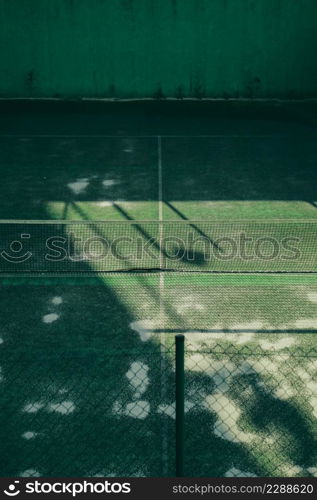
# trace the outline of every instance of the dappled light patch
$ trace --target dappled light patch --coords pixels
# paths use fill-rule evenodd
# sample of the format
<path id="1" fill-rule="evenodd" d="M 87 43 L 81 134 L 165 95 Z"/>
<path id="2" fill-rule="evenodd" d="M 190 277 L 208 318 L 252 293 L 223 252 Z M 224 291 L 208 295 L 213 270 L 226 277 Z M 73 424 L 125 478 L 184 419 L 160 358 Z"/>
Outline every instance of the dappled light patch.
<path id="1" fill-rule="evenodd" d="M 118 179 L 104 179 L 102 182 L 103 187 L 106 188 L 110 188 L 121 183 L 120 182 Z"/>
<path id="2" fill-rule="evenodd" d="M 277 339 L 278 340 L 269 341 L 267 340 L 259 341 L 259 345 L 260 345 L 262 349 L 266 350 L 277 351 L 294 346 L 297 342 L 297 340 L 293 337 L 289 337 L 285 336 L 285 337 Z"/>
<path id="3" fill-rule="evenodd" d="M 61 305 L 63 302 L 63 298 L 59 296 L 56 296 L 51 299 L 52 306 L 53 305 Z"/>
<path id="4" fill-rule="evenodd" d="M 175 420 L 176 416 L 176 407 L 175 403 L 171 403 L 173 404 L 162 404 L 158 405 L 157 412 L 157 413 L 166 415 L 167 416 Z M 185 399 L 184 404 L 184 408 L 185 414 L 189 412 L 193 409 L 195 408 L 195 404 L 192 400 Z"/>
<path id="5" fill-rule="evenodd" d="M 307 296 L 309 301 L 315 303 L 317 303 L 317 292 L 315 293 L 308 293 L 308 295 Z"/>
<path id="6" fill-rule="evenodd" d="M 34 439 L 36 436 L 37 438 L 38 433 L 33 431 L 27 431 L 22 434 L 22 437 L 27 440 Z"/>
<path id="7" fill-rule="evenodd" d="M 140 400 L 133 402 L 127 404 L 125 408 L 125 415 L 138 419 L 144 419 L 149 416 L 150 410 L 150 405 L 148 401 Z"/>
<path id="8" fill-rule="evenodd" d="M 125 416 L 133 418 L 142 420 L 148 417 L 150 413 L 150 403 L 145 400 L 136 400 L 126 404 L 122 404 L 117 401 L 113 406 L 112 411 L 115 415 L 119 416 Z"/>
<path id="9" fill-rule="evenodd" d="M 300 319 L 295 322 L 295 327 L 298 329 L 317 329 L 317 318 L 308 318 L 306 319 Z"/>
<path id="10" fill-rule="evenodd" d="M 225 472 L 224 477 L 257 477 L 254 473 L 241 471 L 241 470 L 235 467 L 232 467 L 232 468 Z"/>
<path id="11" fill-rule="evenodd" d="M 42 317 L 42 321 L 47 324 L 53 323 L 59 319 L 60 315 L 56 313 L 48 313 Z"/>
<path id="12" fill-rule="evenodd" d="M 32 402 L 34 403 L 30 403 L 26 404 L 22 411 L 26 413 L 36 413 L 40 410 L 44 408 L 45 404 L 40 402 Z"/>
<path id="13" fill-rule="evenodd" d="M 25 470 L 19 474 L 17 475 L 20 477 L 41 477 L 41 475 L 36 469 L 32 469 L 30 468 Z"/>
<path id="14" fill-rule="evenodd" d="M 139 398 L 147 390 L 149 383 L 149 379 L 148 375 L 149 367 L 145 364 L 141 362 L 133 362 L 130 367 L 126 374 L 130 384 L 134 391 L 133 398 Z"/>
<path id="15" fill-rule="evenodd" d="M 67 185 L 74 195 L 78 195 L 84 192 L 88 186 L 89 185 L 89 181 L 88 178 L 80 178 L 76 180 L 76 181 L 68 183 Z"/>
<path id="16" fill-rule="evenodd" d="M 155 329 L 157 325 L 155 321 L 151 320 L 137 320 L 139 321 L 134 321 L 130 323 L 130 328 L 138 333 L 142 342 L 148 341 L 153 336 Z"/>
<path id="17" fill-rule="evenodd" d="M 255 434 L 245 432 L 241 430 L 238 423 L 241 416 L 241 411 L 232 400 L 223 394 L 217 392 L 207 397 L 205 403 L 206 407 L 217 415 L 217 419 L 214 425 L 213 431 L 216 436 L 229 441 L 239 443 L 249 443 L 256 438 Z"/>
<path id="18" fill-rule="evenodd" d="M 50 403 L 46 409 L 50 412 L 54 412 L 59 413 L 65 415 L 72 413 L 75 409 L 75 404 L 71 401 L 64 401 L 60 403 Z"/>

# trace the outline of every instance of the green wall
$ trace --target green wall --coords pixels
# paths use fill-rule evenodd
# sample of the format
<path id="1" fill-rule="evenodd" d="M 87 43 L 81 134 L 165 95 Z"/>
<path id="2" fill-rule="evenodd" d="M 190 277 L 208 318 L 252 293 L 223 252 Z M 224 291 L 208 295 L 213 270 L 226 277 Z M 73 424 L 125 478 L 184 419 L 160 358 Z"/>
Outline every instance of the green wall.
<path id="1" fill-rule="evenodd" d="M 317 0 L 0 0 L 0 96 L 23 97 L 130 97 L 269 97 L 296 98 L 317 96 Z"/>

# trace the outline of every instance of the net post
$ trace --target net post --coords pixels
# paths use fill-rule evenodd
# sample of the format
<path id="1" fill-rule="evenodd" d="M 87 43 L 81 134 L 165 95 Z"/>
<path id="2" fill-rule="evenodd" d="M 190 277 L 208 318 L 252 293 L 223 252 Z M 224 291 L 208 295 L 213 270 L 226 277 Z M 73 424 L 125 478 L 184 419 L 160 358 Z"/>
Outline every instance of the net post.
<path id="1" fill-rule="evenodd" d="M 185 419 L 184 404 L 184 344 L 185 336 L 180 334 L 175 336 L 175 343 L 176 349 L 175 353 L 176 367 L 175 373 L 176 373 L 175 385 L 176 391 L 175 397 L 176 401 L 176 426 L 175 430 L 176 434 L 176 477 L 184 477 L 184 423 Z"/>

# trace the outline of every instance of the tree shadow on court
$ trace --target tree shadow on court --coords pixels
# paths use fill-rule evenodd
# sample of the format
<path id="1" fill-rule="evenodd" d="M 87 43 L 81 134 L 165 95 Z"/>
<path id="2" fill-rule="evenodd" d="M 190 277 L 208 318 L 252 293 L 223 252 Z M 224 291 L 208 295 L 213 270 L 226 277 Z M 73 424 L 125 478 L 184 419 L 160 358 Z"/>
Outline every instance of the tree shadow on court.
<path id="1" fill-rule="evenodd" d="M 115 137 L 110 138 L 68 137 L 17 137 L 1 139 L 1 174 L 0 197 L 0 218 L 5 219 L 40 219 L 53 217 L 47 208 L 51 204 L 56 205 L 57 217 L 61 218 L 66 207 L 71 201 L 84 202 L 104 202 L 123 199 L 129 201 L 157 200 L 157 158 L 156 143 L 154 139 L 125 138 Z"/>
<path id="2" fill-rule="evenodd" d="M 307 469 L 313 468 L 316 461 L 316 433 L 309 409 L 305 411 L 292 401 L 279 400 L 271 394 L 265 381 L 259 374 L 238 376 L 228 383 L 228 391 L 220 392 L 212 379 L 206 375 L 186 372 L 186 392 L 189 403 L 186 415 L 186 474 L 205 477 L 242 476 L 278 476 L 309 475 Z M 217 379 L 221 378 L 221 370 L 213 372 Z M 226 364 L 224 360 L 223 365 L 225 371 Z M 210 366 L 212 370 L 212 359 Z"/>
<path id="3" fill-rule="evenodd" d="M 317 436 L 311 409 L 308 401 L 301 401 L 301 408 L 295 400 L 301 397 L 301 386 L 287 387 L 280 386 L 280 390 L 285 393 L 283 398 L 275 396 L 264 378 L 255 373 L 254 375 L 244 375 L 235 380 L 235 384 L 232 388 L 231 394 L 234 400 L 244 410 L 241 425 L 253 432 L 268 436 L 275 436 L 274 445 L 267 443 L 267 457 L 265 455 L 265 449 L 258 452 L 261 457 L 261 462 L 267 469 L 269 475 L 273 475 L 276 470 L 276 466 L 283 470 L 286 475 L 292 475 L 296 469 L 304 469 L 307 474 L 307 469 L 313 467 L 316 462 Z M 308 394 L 311 389 L 307 388 Z M 271 460 L 267 458 L 271 455 Z"/>
<path id="4" fill-rule="evenodd" d="M 142 324 L 139 330 L 136 323 L 145 318 L 150 321 L 158 317 L 158 300 L 149 294 L 146 279 L 130 276 L 84 278 L 86 272 L 92 272 L 88 262 L 77 262 L 77 278 L 47 277 L 40 274 L 32 278 L 16 276 L 3 281 L 0 292 L 2 307 L 3 343 L 1 347 L 2 391 L 1 435 L 2 449 L 0 470 L 3 476 L 29 475 L 53 476 L 134 475 L 147 476 L 174 475 L 173 424 L 159 411 L 163 389 L 166 398 L 173 386 L 164 387 L 165 373 L 172 373 L 173 353 L 162 350 L 159 336 L 141 340 Z M 44 228 L 36 245 L 33 240 L 33 253 L 41 260 L 42 244 L 46 236 Z"/>
<path id="5" fill-rule="evenodd" d="M 191 202 L 191 213 L 183 207 L 182 216 L 196 218 L 192 214 L 198 212 L 200 201 L 228 201 L 297 201 L 310 202 L 315 201 L 316 195 L 313 187 L 317 181 L 317 175 L 315 167 L 317 156 L 314 137 L 280 137 L 272 135 L 271 137 L 229 137 L 214 138 L 180 138 L 176 140 L 167 139 L 164 145 L 164 198 L 173 212 L 182 210 L 176 205 L 170 206 L 172 200 L 179 202 L 183 201 Z M 209 215 L 207 209 L 202 214 Z"/>
<path id="6" fill-rule="evenodd" d="M 180 246 L 176 246 L 168 249 L 168 259 L 164 262 L 167 262 L 167 269 L 178 269 L 182 270 L 187 267 L 190 270 L 200 270 L 203 272 L 206 266 L 208 270 L 208 263 L 210 264 L 209 260 L 207 260 L 206 255 L 201 251 Z"/>
<path id="7" fill-rule="evenodd" d="M 160 415 L 156 413 L 161 386 L 161 365 L 162 355 L 159 343 L 154 342 L 142 343 L 130 325 L 135 316 L 128 313 L 109 287 L 96 283 L 88 285 L 29 285 L 4 286 L 1 291 L 2 304 L 6 311 L 2 318 L 6 327 L 2 348 L 2 397 L 1 434 L 2 440 L 1 473 L 8 476 L 21 474 L 60 475 L 162 475 L 161 448 L 162 435 Z M 63 304 L 51 306 L 54 298 L 63 298 Z M 167 357 L 166 370 L 171 370 Z"/>
<path id="8" fill-rule="evenodd" d="M 122 200 L 129 202 L 157 201 L 158 185 L 157 172 L 158 164 L 157 137 L 100 137 L 81 133 L 76 137 L 80 119 L 72 122 L 73 128 L 68 135 L 46 135 L 42 129 L 37 132 L 44 135 L 32 137 L 27 135 L 37 120 L 45 120 L 45 113 L 27 115 L 29 122 L 24 129 L 25 134 L 1 138 L 0 218 L 35 219 L 43 217 L 49 203 L 66 204 L 70 201 L 87 202 Z M 163 198 L 167 208 L 179 219 L 208 218 L 215 207 L 200 207 L 202 201 L 213 202 L 286 201 L 314 203 L 316 199 L 314 187 L 317 183 L 315 136 L 303 133 L 298 134 L 285 122 L 282 135 L 273 128 L 276 118 L 272 119 L 273 132 L 260 135 L 234 134 L 230 130 L 230 113 L 226 112 L 222 119 L 221 111 L 215 114 L 223 132 L 218 137 L 215 133 L 200 138 L 196 122 L 191 136 L 163 138 L 162 144 L 163 160 Z M 164 133 L 164 128 L 170 131 L 170 121 L 162 121 L 159 132 Z M 263 216 L 270 216 L 270 207 L 266 206 L 259 209 Z M 263 108 L 257 119 L 264 122 L 266 114 Z M 205 118 L 214 124 L 215 116 L 206 114 Z M 242 105 L 240 112 L 243 122 L 247 122 Z M 190 202 L 190 207 L 181 206 L 175 202 Z M 107 122 L 107 110 L 103 118 L 101 110 L 98 117 Z M 157 116 L 154 112 L 150 119 L 155 123 Z M 131 115 L 127 112 L 126 122 L 131 122 Z M 256 114 L 250 121 L 252 131 Z M 232 124 L 237 120 L 233 109 Z M 186 122 L 191 122 L 190 118 L 186 116 Z M 53 115 L 47 114 L 46 121 Z M 58 112 L 54 116 L 58 121 Z M 61 122 L 58 129 L 63 129 Z M 62 208 L 57 217 L 62 215 Z"/>
<path id="9" fill-rule="evenodd" d="M 215 385 L 211 377 L 203 373 L 192 373 L 186 370 L 185 389 L 186 387 L 185 398 L 187 401 L 187 410 L 185 420 L 186 424 L 185 439 L 185 475 L 191 476 L 210 477 L 224 477 L 225 473 L 235 475 L 234 469 L 237 471 L 247 472 L 251 475 L 256 475 L 259 470 L 257 461 L 243 444 L 227 440 L 220 436 L 215 434 L 215 429 L 217 421 L 217 415 L 213 410 L 206 405 L 207 398 L 212 396 L 215 390 Z M 228 412 L 228 420 L 230 416 Z"/>

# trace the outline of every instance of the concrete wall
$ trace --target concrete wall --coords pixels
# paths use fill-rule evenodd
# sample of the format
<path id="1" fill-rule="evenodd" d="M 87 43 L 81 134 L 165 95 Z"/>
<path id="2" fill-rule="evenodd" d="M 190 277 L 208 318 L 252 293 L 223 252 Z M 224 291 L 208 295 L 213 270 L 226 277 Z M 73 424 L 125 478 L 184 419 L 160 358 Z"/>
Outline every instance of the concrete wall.
<path id="1" fill-rule="evenodd" d="M 317 0 L 0 0 L 0 96 L 41 97 L 145 97 L 277 97 L 288 98 L 317 96 Z"/>

